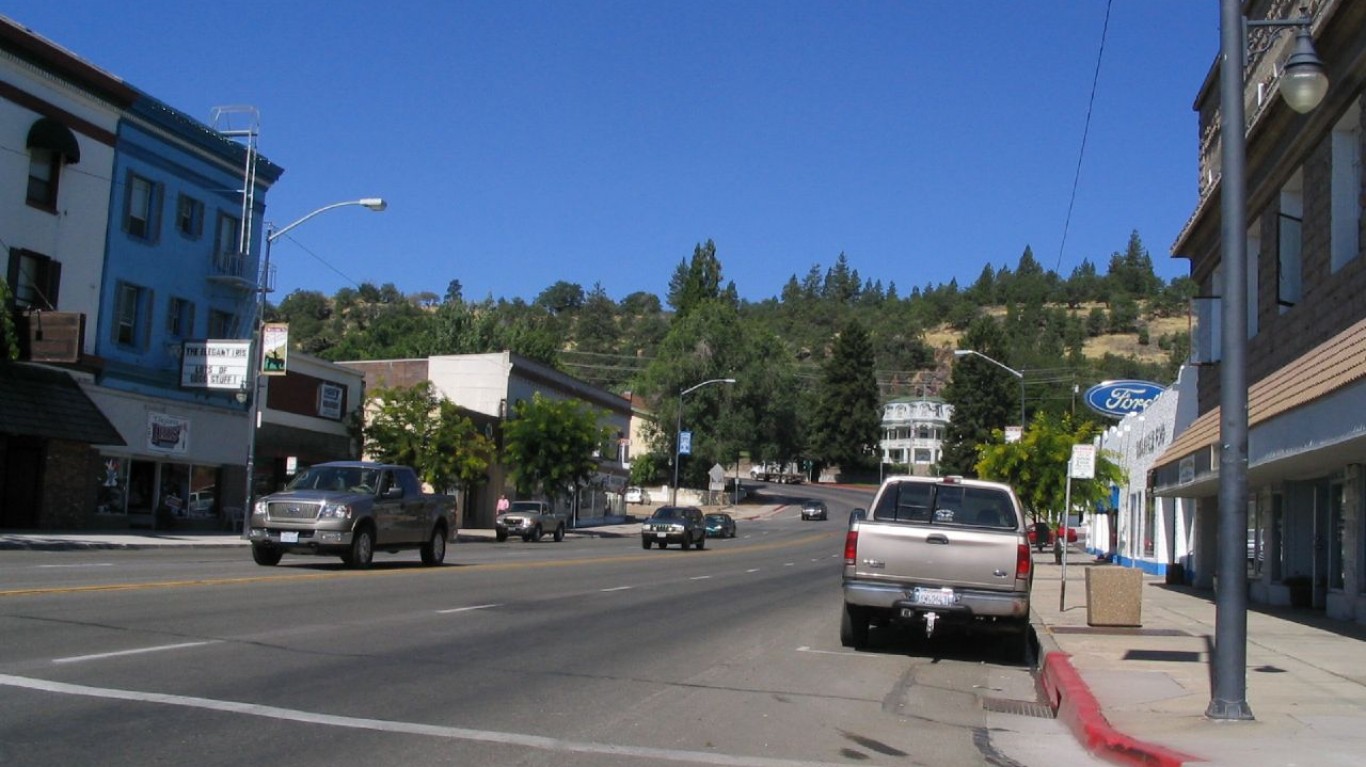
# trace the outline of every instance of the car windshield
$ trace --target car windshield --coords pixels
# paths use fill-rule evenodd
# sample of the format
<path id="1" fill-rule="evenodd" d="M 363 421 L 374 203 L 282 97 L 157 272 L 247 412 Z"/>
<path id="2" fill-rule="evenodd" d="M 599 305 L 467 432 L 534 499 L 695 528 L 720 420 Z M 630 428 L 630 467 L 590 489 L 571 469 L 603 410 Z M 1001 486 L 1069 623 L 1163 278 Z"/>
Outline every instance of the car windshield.
<path id="1" fill-rule="evenodd" d="M 540 511 L 541 507 L 540 503 L 534 502 L 518 501 L 520 502 L 513 502 L 510 507 L 510 511 L 517 512 L 530 512 L 534 513 Z"/>
<path id="2" fill-rule="evenodd" d="M 379 472 L 374 469 L 350 466 L 316 466 L 311 467 L 295 477 L 287 486 L 287 490 L 319 490 L 360 492 L 365 493 L 374 492 Z"/>
<path id="3" fill-rule="evenodd" d="M 706 520 L 709 523 L 723 524 L 727 519 L 721 515 L 714 514 L 712 515 L 707 515 Z"/>
<path id="4" fill-rule="evenodd" d="M 652 518 L 657 519 L 678 519 L 683 517 L 682 509 L 670 507 L 664 507 L 655 511 Z"/>

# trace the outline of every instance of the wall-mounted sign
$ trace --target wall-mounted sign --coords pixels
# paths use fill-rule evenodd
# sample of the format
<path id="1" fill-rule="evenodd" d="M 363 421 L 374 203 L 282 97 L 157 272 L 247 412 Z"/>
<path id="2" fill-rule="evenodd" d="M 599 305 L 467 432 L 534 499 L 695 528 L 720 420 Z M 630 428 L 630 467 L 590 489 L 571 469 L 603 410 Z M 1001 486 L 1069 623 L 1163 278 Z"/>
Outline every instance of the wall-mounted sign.
<path id="1" fill-rule="evenodd" d="M 148 413 L 147 430 L 147 448 L 156 451 L 183 454 L 189 451 L 189 442 L 190 420 L 161 413 Z"/>
<path id="2" fill-rule="evenodd" d="M 184 341 L 181 359 L 181 386 L 188 388 L 232 389 L 246 390 L 251 351 L 251 340 L 205 340 L 201 341 Z"/>
<path id="3" fill-rule="evenodd" d="M 1099 413 L 1117 418 L 1123 418 L 1126 414 L 1144 411 L 1167 388 L 1155 383 L 1135 380 L 1104 381 L 1092 387 L 1085 392 L 1084 398 L 1087 405 Z"/>
<path id="4" fill-rule="evenodd" d="M 343 387 L 334 383 L 324 382 L 319 384 L 318 389 L 317 414 L 320 417 L 339 421 L 342 415 Z"/>

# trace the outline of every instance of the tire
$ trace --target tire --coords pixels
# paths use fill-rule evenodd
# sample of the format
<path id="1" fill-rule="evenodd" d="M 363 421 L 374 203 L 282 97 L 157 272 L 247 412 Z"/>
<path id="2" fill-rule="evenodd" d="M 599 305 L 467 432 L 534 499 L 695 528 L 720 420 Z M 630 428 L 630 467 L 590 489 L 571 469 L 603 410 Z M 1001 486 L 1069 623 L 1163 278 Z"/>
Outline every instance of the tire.
<path id="1" fill-rule="evenodd" d="M 1015 665 L 1032 666 L 1032 645 L 1029 625 L 1025 623 L 1018 630 L 1008 633 L 1001 638 L 1000 650 L 1005 663 Z"/>
<path id="2" fill-rule="evenodd" d="M 543 531 L 539 525 L 533 529 L 531 536 L 532 541 L 538 542 L 542 539 L 543 535 Z"/>
<path id="3" fill-rule="evenodd" d="M 704 535 L 694 542 L 694 549 L 699 551 L 704 549 L 706 541 L 706 536 Z"/>
<path id="4" fill-rule="evenodd" d="M 283 550 L 260 544 L 253 543 L 251 548 L 254 562 L 259 565 L 264 566 L 275 566 L 280 562 L 283 555 Z"/>
<path id="5" fill-rule="evenodd" d="M 422 564 L 426 566 L 439 566 L 444 560 L 447 548 L 445 527 L 441 525 L 437 525 L 432 532 L 427 542 L 422 545 L 420 552 Z"/>
<path id="6" fill-rule="evenodd" d="M 559 525 L 556 529 L 553 535 L 553 540 L 556 542 L 560 542 L 564 540 L 565 534 L 565 529 L 563 525 Z"/>
<path id="7" fill-rule="evenodd" d="M 868 645 L 869 633 L 869 616 L 864 608 L 846 603 L 842 611 L 840 630 L 841 646 L 857 649 L 863 649 Z"/>
<path id="8" fill-rule="evenodd" d="M 495 537 L 497 542 L 505 542 L 508 538 L 508 534 L 506 530 L 496 530 Z"/>
<path id="9" fill-rule="evenodd" d="M 365 569 L 369 567 L 373 560 L 375 546 L 374 533 L 370 527 L 364 526 L 355 531 L 350 549 L 343 557 L 343 561 L 346 566 L 355 569 Z"/>
<path id="10" fill-rule="evenodd" d="M 691 532 L 684 533 L 684 536 L 681 545 L 681 550 L 687 551 L 693 544 L 693 540 Z"/>
<path id="11" fill-rule="evenodd" d="M 642 538 L 642 548 L 646 550 L 651 549 L 651 541 L 648 539 Z"/>

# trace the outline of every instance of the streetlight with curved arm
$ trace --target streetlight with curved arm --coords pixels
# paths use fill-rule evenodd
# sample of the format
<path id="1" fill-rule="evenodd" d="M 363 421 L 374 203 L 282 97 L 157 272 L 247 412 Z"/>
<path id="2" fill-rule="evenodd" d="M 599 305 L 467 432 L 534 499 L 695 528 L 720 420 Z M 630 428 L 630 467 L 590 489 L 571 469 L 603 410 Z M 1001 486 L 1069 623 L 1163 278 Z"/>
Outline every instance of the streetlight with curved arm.
<path id="1" fill-rule="evenodd" d="M 671 505 L 676 505 L 679 476 L 679 466 L 681 455 L 681 417 L 684 396 L 707 385 L 720 383 L 735 384 L 737 379 L 731 378 L 723 379 L 710 379 L 680 391 L 676 418 L 674 463 Z"/>
<path id="2" fill-rule="evenodd" d="M 257 293 L 252 322 L 252 336 L 256 347 L 247 374 L 246 391 L 250 392 L 248 452 L 246 462 L 246 486 L 242 533 L 246 537 L 250 531 L 250 523 L 254 502 L 254 475 L 257 432 L 260 418 L 260 371 L 264 356 L 261 329 L 270 263 L 271 247 L 274 241 L 289 231 L 320 214 L 340 207 L 359 206 L 377 212 L 383 212 L 387 207 L 387 202 L 381 198 L 363 198 L 357 200 L 338 202 L 318 208 L 281 228 L 268 223 L 265 236 L 263 260 L 255 288 Z"/>
<path id="3" fill-rule="evenodd" d="M 954 353 L 955 357 L 977 356 L 997 366 L 1018 378 L 1020 383 L 1020 423 L 1022 431 L 1025 425 L 1025 404 L 1024 373 L 1008 366 L 980 352 L 969 349 L 955 349 Z"/>

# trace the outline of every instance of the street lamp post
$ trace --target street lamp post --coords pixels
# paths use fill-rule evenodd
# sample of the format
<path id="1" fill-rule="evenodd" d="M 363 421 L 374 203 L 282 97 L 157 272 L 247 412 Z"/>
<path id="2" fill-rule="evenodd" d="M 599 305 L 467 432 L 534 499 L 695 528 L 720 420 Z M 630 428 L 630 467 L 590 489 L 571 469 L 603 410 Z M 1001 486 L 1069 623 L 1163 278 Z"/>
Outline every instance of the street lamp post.
<path id="1" fill-rule="evenodd" d="M 1020 401 L 1020 424 L 1022 431 L 1025 426 L 1025 399 L 1024 376 L 1023 372 L 1012 368 L 978 351 L 967 349 L 955 349 L 954 353 L 955 357 L 976 356 L 986 360 L 1015 376 L 1019 379 Z"/>
<path id="2" fill-rule="evenodd" d="M 671 505 L 677 505 L 677 494 L 679 478 L 679 466 L 681 454 L 681 418 L 684 396 L 691 392 L 708 385 L 720 383 L 735 384 L 737 379 L 731 378 L 724 379 L 710 379 L 680 391 L 676 416 L 674 465 L 673 470 L 673 480 L 671 496 Z"/>
<path id="3" fill-rule="evenodd" d="M 324 212 L 345 206 L 361 206 L 376 212 L 383 212 L 387 207 L 387 202 L 380 198 L 363 198 L 358 200 L 334 203 L 317 209 L 283 227 L 277 228 L 272 224 L 268 224 L 264 243 L 264 254 L 256 285 L 257 294 L 252 322 L 252 330 L 255 348 L 248 366 L 246 385 L 244 391 L 250 392 L 248 439 L 245 469 L 246 478 L 242 535 L 249 535 L 253 504 L 256 444 L 257 431 L 259 427 L 261 386 L 260 371 L 263 361 L 261 329 L 270 263 L 271 246 L 275 240 L 299 225 Z"/>
<path id="4" fill-rule="evenodd" d="M 1244 112 L 1244 73 L 1249 27 L 1297 28 L 1295 49 L 1284 65 L 1279 87 L 1289 107 L 1302 114 L 1316 108 L 1329 87 L 1324 67 L 1314 50 L 1309 18 L 1249 21 L 1242 16 L 1242 0 L 1220 0 L 1221 19 L 1220 74 L 1220 102 L 1222 151 L 1221 206 L 1222 325 L 1220 376 L 1220 460 L 1216 574 L 1217 580 L 1215 642 L 1212 656 L 1211 697 L 1205 716 L 1217 720 L 1254 720 L 1246 698 L 1247 595 L 1245 537 L 1247 513 L 1248 391 L 1246 357 L 1247 335 L 1246 206 L 1246 122 Z"/>

